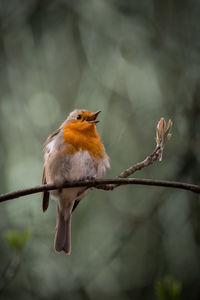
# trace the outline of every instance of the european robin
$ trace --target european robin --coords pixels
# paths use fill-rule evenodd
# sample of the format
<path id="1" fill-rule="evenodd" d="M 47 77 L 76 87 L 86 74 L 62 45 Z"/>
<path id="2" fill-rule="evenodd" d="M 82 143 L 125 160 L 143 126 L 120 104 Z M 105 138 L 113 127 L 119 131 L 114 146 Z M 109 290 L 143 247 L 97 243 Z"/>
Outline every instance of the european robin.
<path id="1" fill-rule="evenodd" d="M 61 185 L 65 182 L 95 178 L 101 178 L 104 176 L 106 169 L 110 167 L 108 155 L 106 153 L 95 125 L 99 122 L 97 119 L 100 111 L 94 112 L 96 113 L 86 110 L 74 110 L 59 128 L 48 137 L 44 149 L 44 165 L 42 183 Z M 70 255 L 71 249 L 71 225 L 72 213 L 80 201 L 86 194 L 90 188 L 84 187 L 76 187 L 72 188 L 56 190 L 50 192 L 46 191 L 43 194 L 43 213 L 47 210 L 49 203 L 49 194 L 51 194 L 58 198 L 56 234 L 54 244 L 55 250 L 59 252 L 63 251 Z"/>

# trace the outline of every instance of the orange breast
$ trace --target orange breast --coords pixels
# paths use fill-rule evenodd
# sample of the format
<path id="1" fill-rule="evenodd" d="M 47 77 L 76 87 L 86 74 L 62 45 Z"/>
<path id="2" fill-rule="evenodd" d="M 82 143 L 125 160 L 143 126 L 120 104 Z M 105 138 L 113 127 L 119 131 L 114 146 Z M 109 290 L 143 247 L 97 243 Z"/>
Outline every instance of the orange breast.
<path id="1" fill-rule="evenodd" d="M 63 133 L 63 137 L 64 141 L 67 145 L 66 146 L 66 150 L 68 154 L 75 154 L 77 151 L 84 150 L 88 151 L 90 155 L 94 157 L 96 159 L 101 159 L 106 156 L 103 145 L 102 144 L 99 136 L 96 130 L 96 126 L 94 125 L 88 130 L 83 131 L 79 131 L 78 128 L 72 127 L 67 124 L 68 125 L 63 125 L 63 129 L 64 129 Z"/>

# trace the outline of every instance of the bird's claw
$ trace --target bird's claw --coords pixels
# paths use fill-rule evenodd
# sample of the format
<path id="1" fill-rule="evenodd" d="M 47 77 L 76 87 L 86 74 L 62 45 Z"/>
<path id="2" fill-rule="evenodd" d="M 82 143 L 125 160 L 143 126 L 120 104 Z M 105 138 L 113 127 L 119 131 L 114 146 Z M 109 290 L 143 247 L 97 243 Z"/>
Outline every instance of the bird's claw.
<path id="1" fill-rule="evenodd" d="M 95 176 L 86 176 L 88 177 L 81 178 L 80 181 L 83 181 L 88 180 L 93 182 L 97 179 L 96 178 Z"/>

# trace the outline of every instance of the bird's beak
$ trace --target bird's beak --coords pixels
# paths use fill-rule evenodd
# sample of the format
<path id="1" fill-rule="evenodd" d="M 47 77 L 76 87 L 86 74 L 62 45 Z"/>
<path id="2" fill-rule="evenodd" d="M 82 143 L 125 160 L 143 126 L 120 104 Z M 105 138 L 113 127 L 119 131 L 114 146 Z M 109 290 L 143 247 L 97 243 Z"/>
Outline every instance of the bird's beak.
<path id="1" fill-rule="evenodd" d="M 97 118 L 97 117 L 101 111 L 98 111 L 94 113 L 86 118 L 86 121 L 89 123 L 97 123 L 100 121 L 96 120 Z"/>

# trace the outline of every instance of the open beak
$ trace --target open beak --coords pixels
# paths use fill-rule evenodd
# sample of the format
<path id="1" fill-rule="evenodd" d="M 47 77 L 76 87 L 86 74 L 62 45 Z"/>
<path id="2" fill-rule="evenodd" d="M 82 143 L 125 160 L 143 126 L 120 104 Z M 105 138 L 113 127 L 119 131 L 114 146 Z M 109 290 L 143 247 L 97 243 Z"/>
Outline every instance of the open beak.
<path id="1" fill-rule="evenodd" d="M 86 118 L 86 121 L 89 123 L 97 123 L 100 121 L 96 120 L 98 116 L 101 111 L 98 111 L 94 113 Z"/>

